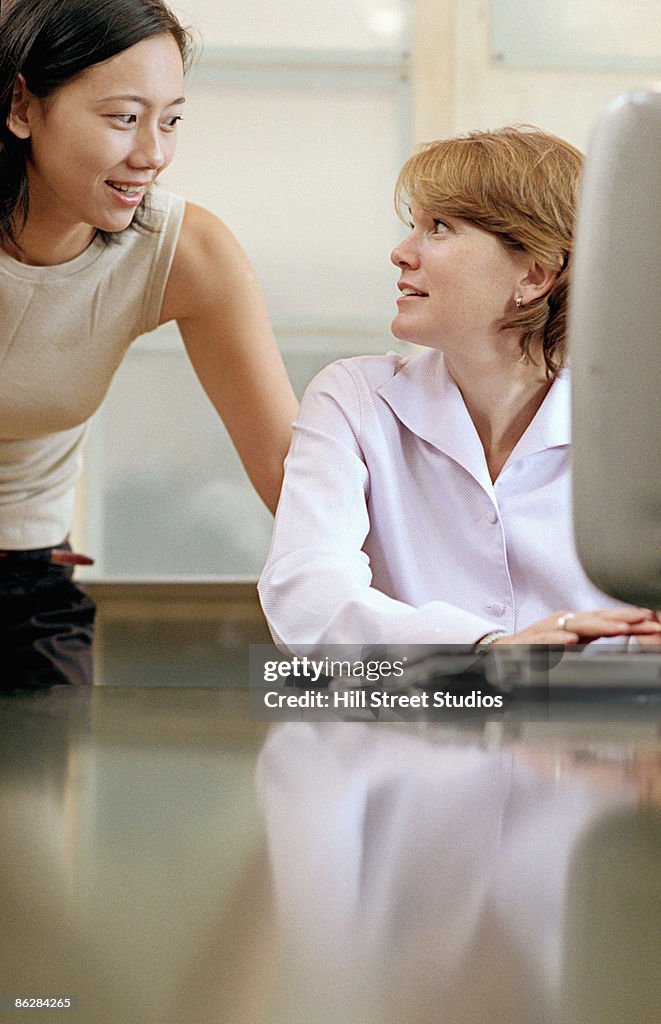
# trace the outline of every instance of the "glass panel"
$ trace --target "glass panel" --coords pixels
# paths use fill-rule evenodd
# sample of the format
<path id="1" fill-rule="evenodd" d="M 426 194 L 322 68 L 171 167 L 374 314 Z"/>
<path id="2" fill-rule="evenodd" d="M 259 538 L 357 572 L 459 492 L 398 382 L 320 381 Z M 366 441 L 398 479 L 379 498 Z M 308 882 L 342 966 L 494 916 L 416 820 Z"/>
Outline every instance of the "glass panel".
<path id="1" fill-rule="evenodd" d="M 407 86 L 396 78 L 335 72 L 330 83 L 312 71 L 292 82 L 284 75 L 261 73 L 261 81 L 251 85 L 194 83 L 189 88 L 179 152 L 163 178 L 167 186 L 217 213 L 234 231 L 251 259 L 266 296 L 270 314 L 277 323 L 305 320 L 325 324 L 350 320 L 363 325 L 392 314 L 395 274 L 387 256 L 403 229 L 395 215 L 392 200 L 394 182 L 408 145 Z"/>
<path id="2" fill-rule="evenodd" d="M 492 46 L 495 59 L 510 67 L 538 67 L 613 70 L 661 70 L 661 5 L 658 0 L 585 0 L 547 0 L 543 4 L 536 0 L 492 0 Z"/>
<path id="3" fill-rule="evenodd" d="M 217 575 L 257 577 L 266 559 L 273 520 L 253 491 L 223 427 L 201 389 L 181 344 L 174 339 L 170 327 L 133 346 L 120 368 L 93 429 L 87 458 L 96 469 L 90 476 L 95 498 L 88 522 L 87 544 L 97 560 L 91 577 L 140 577 Z M 332 359 L 362 351 L 381 351 L 397 347 L 386 331 L 369 336 L 279 336 L 293 384 L 300 395 L 310 378 Z"/>
<path id="4" fill-rule="evenodd" d="M 200 33 L 206 45 L 218 44 L 240 46 L 298 47 L 379 49 L 400 47 L 408 34 L 412 5 L 411 0 L 326 0 L 322 3 L 312 3 L 308 0 L 289 0 L 285 3 L 275 3 L 271 0 L 246 0 L 233 4 L 220 4 L 213 0 L 179 0 L 174 6 L 184 24 L 191 25 Z"/>
<path id="5" fill-rule="evenodd" d="M 244 481 L 243 471 L 208 400 L 205 396 L 183 351 L 143 351 L 138 347 L 131 351 L 119 370 L 95 428 L 88 456 L 103 465 L 100 500 L 102 508 L 100 566 L 103 575 L 153 576 L 186 574 L 247 573 L 255 570 L 256 552 L 262 552 L 271 526 L 270 516 Z"/>

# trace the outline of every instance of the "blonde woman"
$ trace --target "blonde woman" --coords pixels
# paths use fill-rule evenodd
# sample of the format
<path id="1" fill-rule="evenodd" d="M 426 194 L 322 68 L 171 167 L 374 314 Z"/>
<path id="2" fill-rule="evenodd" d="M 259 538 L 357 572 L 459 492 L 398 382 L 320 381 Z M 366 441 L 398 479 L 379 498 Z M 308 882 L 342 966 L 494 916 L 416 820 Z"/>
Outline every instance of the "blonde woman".
<path id="1" fill-rule="evenodd" d="M 411 230 L 390 256 L 398 272 L 398 310 L 392 324 L 393 335 L 426 349 L 420 356 L 382 355 L 343 360 L 328 367 L 310 384 L 296 422 L 270 554 L 260 582 L 261 602 L 273 633 L 283 645 L 319 648 L 331 644 L 574 644 L 630 635 L 658 639 L 661 626 L 650 610 L 625 607 L 599 592 L 585 575 L 576 557 L 571 526 L 569 384 L 565 346 L 566 308 L 581 154 L 570 144 L 533 128 L 509 128 L 430 143 L 407 161 L 397 183 L 398 204 Z"/>

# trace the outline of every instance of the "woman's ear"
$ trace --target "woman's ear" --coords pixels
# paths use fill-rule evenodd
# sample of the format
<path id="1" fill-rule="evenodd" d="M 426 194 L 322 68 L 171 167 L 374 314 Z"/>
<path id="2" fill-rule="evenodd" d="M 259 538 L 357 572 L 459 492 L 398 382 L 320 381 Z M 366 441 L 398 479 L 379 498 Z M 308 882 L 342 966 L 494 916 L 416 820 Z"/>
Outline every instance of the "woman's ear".
<path id="1" fill-rule="evenodd" d="M 532 260 L 528 267 L 528 272 L 524 278 L 520 281 L 520 294 L 523 296 L 525 305 L 547 294 L 551 289 L 560 272 L 559 268 L 556 270 L 544 266 L 536 260 Z"/>
<path id="2" fill-rule="evenodd" d="M 17 138 L 28 139 L 31 134 L 31 125 L 30 110 L 33 98 L 32 94 L 28 88 L 23 74 L 19 74 L 14 84 L 10 113 L 7 119 L 7 127 Z"/>

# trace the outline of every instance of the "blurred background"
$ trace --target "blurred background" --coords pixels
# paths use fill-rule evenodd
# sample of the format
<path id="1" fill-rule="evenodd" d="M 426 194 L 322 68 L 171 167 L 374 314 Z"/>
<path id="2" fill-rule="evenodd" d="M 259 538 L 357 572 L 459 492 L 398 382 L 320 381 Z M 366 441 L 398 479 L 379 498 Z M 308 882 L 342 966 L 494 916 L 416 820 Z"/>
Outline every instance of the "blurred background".
<path id="1" fill-rule="evenodd" d="M 584 149 L 595 117 L 613 96 L 631 89 L 661 85 L 661 0 L 494 0 L 240 0 L 184 0 L 172 6 L 197 39 L 197 58 L 188 78 L 186 110 L 176 159 L 161 180 L 171 189 L 215 211 L 236 234 L 256 269 L 283 354 L 297 394 L 323 365 L 342 356 L 400 347 L 388 330 L 395 308 L 395 273 L 388 254 L 405 230 L 395 215 L 391 196 L 399 167 L 416 143 L 473 129 L 527 122 L 559 134 Z M 77 546 L 97 558 L 87 576 L 96 579 L 255 580 L 266 557 L 272 520 L 255 495 L 223 429 L 190 367 L 176 328 L 168 325 L 134 343 L 93 426 L 74 539 Z"/>
<path id="2" fill-rule="evenodd" d="M 215 212 L 234 231 L 256 270 L 290 377 L 299 396 L 315 373 L 334 358 L 403 348 L 389 330 L 395 311 L 397 273 L 388 256 L 406 230 L 394 212 L 393 191 L 399 168 L 417 143 L 472 130 L 526 122 L 558 134 L 584 149 L 596 117 L 613 97 L 636 88 L 661 87 L 661 0 L 466 0 L 177 0 L 173 8 L 196 37 L 196 59 L 188 77 L 186 109 L 175 160 L 161 178 L 167 187 Z M 78 574 L 98 606 L 95 681 L 125 685 L 223 685 L 245 679 L 250 644 L 271 642 L 254 587 L 270 544 L 272 519 L 253 491 L 223 427 L 199 385 L 174 324 L 134 342 L 91 429 L 85 474 L 80 487 L 73 545 L 96 558 L 95 566 Z"/>

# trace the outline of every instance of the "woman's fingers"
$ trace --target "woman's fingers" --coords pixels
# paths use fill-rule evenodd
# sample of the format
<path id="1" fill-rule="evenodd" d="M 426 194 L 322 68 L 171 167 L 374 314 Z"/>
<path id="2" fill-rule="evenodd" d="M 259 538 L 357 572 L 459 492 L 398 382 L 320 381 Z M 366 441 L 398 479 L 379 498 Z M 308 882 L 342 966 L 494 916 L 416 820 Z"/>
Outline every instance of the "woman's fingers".
<path id="1" fill-rule="evenodd" d="M 657 613 L 648 609 L 634 608 L 616 609 L 618 608 L 579 612 L 560 611 L 521 631 L 498 640 L 497 644 L 523 644 L 574 645 L 580 643 L 586 643 L 601 637 L 612 637 L 621 635 L 638 636 L 647 640 L 661 642 L 661 622 Z"/>
<path id="2" fill-rule="evenodd" d="M 643 648 L 657 651 L 655 650 L 661 651 L 661 634 L 658 633 L 654 634 L 644 634 L 638 633 L 636 636 L 636 640 Z"/>
<path id="3" fill-rule="evenodd" d="M 566 630 L 577 635 L 581 638 L 596 638 L 602 636 L 633 635 L 661 635 L 661 625 L 656 614 L 648 609 L 632 608 L 630 609 L 602 609 L 588 612 L 560 613 L 555 620 L 555 626 L 560 627 L 558 631 L 562 634 Z M 561 623 L 565 623 L 564 630 Z"/>
<path id="4" fill-rule="evenodd" d="M 506 644 L 510 645 L 523 644 L 527 645 L 536 644 L 553 646 L 577 644 L 579 640 L 578 634 L 565 630 L 558 629 L 541 623 L 526 630 L 500 638 L 493 643 L 499 645 Z"/>

